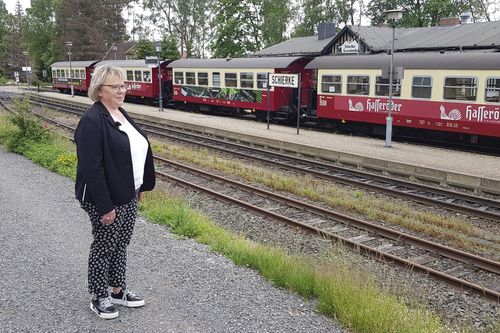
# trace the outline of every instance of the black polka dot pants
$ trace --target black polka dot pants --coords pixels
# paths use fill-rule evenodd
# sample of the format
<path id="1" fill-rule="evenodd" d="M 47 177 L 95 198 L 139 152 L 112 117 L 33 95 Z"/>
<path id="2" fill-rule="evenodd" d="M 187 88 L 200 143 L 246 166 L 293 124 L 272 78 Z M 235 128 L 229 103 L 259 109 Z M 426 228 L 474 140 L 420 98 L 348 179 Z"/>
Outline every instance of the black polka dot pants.
<path id="1" fill-rule="evenodd" d="M 100 222 L 101 217 L 94 204 L 85 202 L 81 203 L 81 207 L 88 213 L 92 224 L 92 234 L 94 239 L 91 245 L 88 266 L 88 288 L 91 295 L 95 298 L 108 297 L 108 286 L 125 288 L 126 258 L 126 248 L 130 242 L 134 227 L 137 214 L 137 194 L 132 201 L 124 205 L 115 207 L 116 215 L 115 221 L 109 225 L 105 225 Z"/>

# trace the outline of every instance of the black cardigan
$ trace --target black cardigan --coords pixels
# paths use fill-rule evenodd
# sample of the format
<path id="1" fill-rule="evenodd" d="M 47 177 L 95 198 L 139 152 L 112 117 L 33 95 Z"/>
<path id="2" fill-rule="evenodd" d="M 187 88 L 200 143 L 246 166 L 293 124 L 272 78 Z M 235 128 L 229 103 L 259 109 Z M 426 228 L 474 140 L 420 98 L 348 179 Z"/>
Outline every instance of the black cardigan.
<path id="1" fill-rule="evenodd" d="M 80 201 L 89 202 L 95 204 L 100 214 L 103 215 L 113 210 L 115 206 L 126 204 L 134 198 L 135 192 L 134 179 L 130 149 L 130 144 L 127 134 L 119 130 L 119 124 L 115 123 L 109 112 L 101 102 L 96 102 L 81 118 L 74 135 L 77 151 L 78 162 L 75 189 L 76 198 Z M 153 190 L 155 183 L 155 176 L 152 151 L 148 140 L 148 150 L 144 170 L 143 183 L 140 192 Z M 128 121 L 147 139 L 144 133 L 121 107 L 120 110 Z"/>

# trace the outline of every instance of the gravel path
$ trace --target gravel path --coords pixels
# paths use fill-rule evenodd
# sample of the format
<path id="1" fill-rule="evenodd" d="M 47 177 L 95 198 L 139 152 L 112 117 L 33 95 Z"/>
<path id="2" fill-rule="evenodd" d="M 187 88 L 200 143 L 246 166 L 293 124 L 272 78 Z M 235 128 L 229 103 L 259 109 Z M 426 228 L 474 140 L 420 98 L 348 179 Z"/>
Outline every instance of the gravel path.
<path id="1" fill-rule="evenodd" d="M 146 307 L 139 309 L 120 309 L 120 318 L 109 321 L 98 319 L 88 308 L 88 295 L 86 291 L 86 264 L 90 240 L 90 227 L 86 216 L 74 199 L 72 181 L 34 165 L 28 160 L 0 149 L 0 243 L 2 247 L 0 254 L 0 325 L 2 332 L 96 332 L 106 330 L 127 332 L 344 332 L 334 322 L 314 312 L 315 304 L 283 290 L 273 287 L 254 271 L 238 267 L 225 258 L 190 240 L 178 240 L 165 228 L 139 220 L 129 250 L 129 285 L 148 300 Z"/>

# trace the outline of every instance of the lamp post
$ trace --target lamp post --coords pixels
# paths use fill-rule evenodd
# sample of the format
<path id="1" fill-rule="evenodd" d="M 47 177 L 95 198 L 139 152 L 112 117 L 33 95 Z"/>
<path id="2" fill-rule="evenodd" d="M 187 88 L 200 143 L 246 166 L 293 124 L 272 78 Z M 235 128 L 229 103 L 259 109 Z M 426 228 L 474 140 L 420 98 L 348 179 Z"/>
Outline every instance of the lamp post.
<path id="1" fill-rule="evenodd" d="M 394 106 L 392 98 L 393 96 L 393 90 L 394 68 L 394 49 L 395 33 L 396 21 L 402 18 L 403 10 L 399 9 L 392 9 L 385 12 L 389 21 L 391 21 L 392 29 L 392 35 L 391 54 L 389 74 L 389 103 L 388 114 L 386 118 L 386 147 L 391 147 L 392 135 L 392 124 L 393 122 L 392 113 Z"/>
<path id="2" fill-rule="evenodd" d="M 162 112 L 163 110 L 163 105 L 162 86 L 162 75 L 160 63 L 161 43 L 161 41 L 157 41 L 155 44 L 155 48 L 157 53 L 158 76 L 159 88 L 159 111 Z"/>
<path id="3" fill-rule="evenodd" d="M 27 51 L 23 51 L 22 53 L 25 57 L 26 65 L 25 70 L 26 68 L 26 76 L 27 88 L 28 92 L 30 90 L 29 83 L 29 79 L 28 62 L 28 53 Z"/>
<path id="4" fill-rule="evenodd" d="M 69 79 L 71 92 L 71 96 L 74 97 L 73 77 L 72 68 L 72 54 L 71 50 L 72 46 L 72 42 L 69 41 L 64 44 L 68 47 L 69 67 L 70 65 Z"/>

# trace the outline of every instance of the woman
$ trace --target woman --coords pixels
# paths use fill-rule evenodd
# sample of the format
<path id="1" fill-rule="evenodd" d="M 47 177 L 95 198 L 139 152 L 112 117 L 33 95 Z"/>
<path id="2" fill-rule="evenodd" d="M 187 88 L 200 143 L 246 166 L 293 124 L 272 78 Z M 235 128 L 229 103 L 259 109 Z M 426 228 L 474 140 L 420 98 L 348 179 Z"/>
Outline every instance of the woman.
<path id="1" fill-rule="evenodd" d="M 75 133 L 78 159 L 76 183 L 75 187 L 76 197 L 91 218 L 93 241 L 91 245 L 88 266 L 88 287 L 92 297 L 90 307 L 99 317 L 107 319 L 117 318 L 118 314 L 115 304 L 131 307 L 139 307 L 145 304 L 144 299 L 133 294 L 127 287 L 125 282 L 126 260 L 126 248 L 130 241 L 134 226 L 137 212 L 137 202 L 141 200 L 145 191 L 151 191 L 155 185 L 155 177 L 152 152 L 147 137 L 122 108 L 126 91 L 123 72 L 118 68 L 107 66 L 96 67 L 93 74 L 88 93 L 90 98 L 95 102 L 81 118 Z M 108 294 L 108 286 L 112 286 L 112 294 Z"/>

